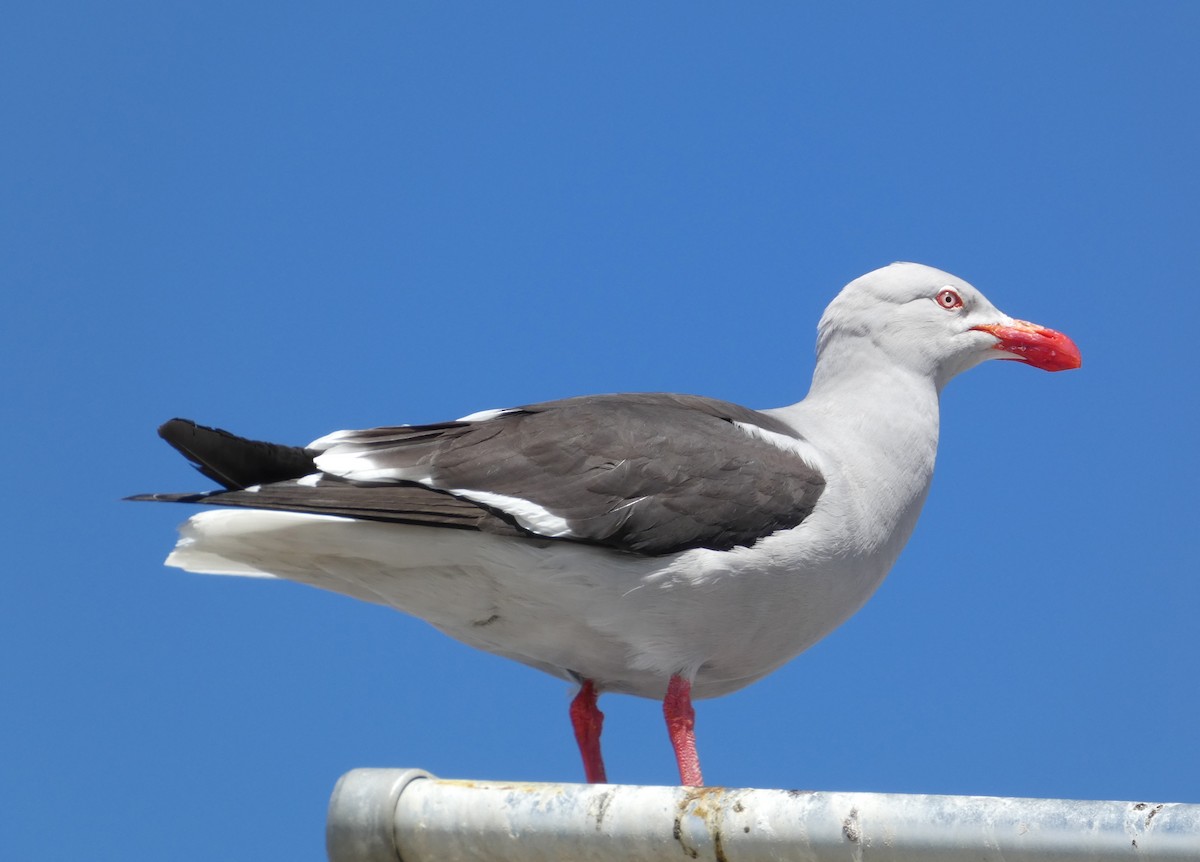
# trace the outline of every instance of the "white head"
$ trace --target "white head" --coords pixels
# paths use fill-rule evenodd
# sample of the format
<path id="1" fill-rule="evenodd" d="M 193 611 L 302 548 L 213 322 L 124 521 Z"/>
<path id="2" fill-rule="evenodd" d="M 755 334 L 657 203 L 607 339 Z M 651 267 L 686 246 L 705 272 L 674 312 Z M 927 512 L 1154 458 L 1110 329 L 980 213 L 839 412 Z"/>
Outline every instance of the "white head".
<path id="1" fill-rule="evenodd" d="M 865 348 L 883 353 L 889 363 L 910 368 L 933 379 L 939 389 L 954 376 L 988 359 L 1013 359 L 1053 372 L 1080 366 L 1080 353 L 1069 338 L 1052 330 L 1010 317 L 997 309 L 972 285 L 942 270 L 914 263 L 895 263 L 862 276 L 848 284 L 828 306 L 820 322 L 817 349 L 819 370 L 826 356 L 831 360 L 847 348 L 861 356 Z"/>

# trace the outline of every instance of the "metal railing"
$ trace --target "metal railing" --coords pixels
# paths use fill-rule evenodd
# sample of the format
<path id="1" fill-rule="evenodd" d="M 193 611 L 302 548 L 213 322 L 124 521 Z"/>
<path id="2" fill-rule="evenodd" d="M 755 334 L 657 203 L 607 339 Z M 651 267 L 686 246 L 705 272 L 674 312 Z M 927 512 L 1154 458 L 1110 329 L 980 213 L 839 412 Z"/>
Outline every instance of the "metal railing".
<path id="1" fill-rule="evenodd" d="M 1002 860 L 1006 862 L 1108 862 L 1112 860 L 1200 862 L 1200 804 L 1096 801 L 746 789 L 458 781 L 439 779 L 417 769 L 356 769 L 342 776 L 333 793 L 327 825 L 327 848 L 331 862 L 451 862 L 458 860 L 597 860 L 713 860 L 731 862 L 766 860 L 933 862 L 947 860 Z"/>

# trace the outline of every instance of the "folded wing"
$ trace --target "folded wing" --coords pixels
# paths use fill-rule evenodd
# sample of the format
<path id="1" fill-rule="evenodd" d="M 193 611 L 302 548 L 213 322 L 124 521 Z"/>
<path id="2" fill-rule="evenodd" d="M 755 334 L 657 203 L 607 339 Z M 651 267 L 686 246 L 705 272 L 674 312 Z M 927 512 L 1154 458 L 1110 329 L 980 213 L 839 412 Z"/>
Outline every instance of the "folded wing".
<path id="1" fill-rule="evenodd" d="M 256 486 L 246 482 L 254 470 L 238 472 L 238 487 L 208 495 L 152 495 L 152 499 L 277 509 L 492 532 L 515 536 L 583 542 L 636 554 L 658 555 L 698 548 L 721 550 L 751 545 L 763 536 L 798 525 L 812 511 L 825 485 L 822 475 L 800 455 L 801 441 L 789 427 L 767 415 L 715 399 L 663 394 L 633 394 L 575 398 L 480 414 L 459 422 L 336 432 L 303 449 L 262 444 L 196 426 L 200 431 L 234 438 L 228 446 L 266 455 L 275 479 Z M 163 434 L 212 478 L 232 471 L 198 460 L 196 443 L 185 449 Z M 299 474 L 279 480 L 280 462 Z"/>

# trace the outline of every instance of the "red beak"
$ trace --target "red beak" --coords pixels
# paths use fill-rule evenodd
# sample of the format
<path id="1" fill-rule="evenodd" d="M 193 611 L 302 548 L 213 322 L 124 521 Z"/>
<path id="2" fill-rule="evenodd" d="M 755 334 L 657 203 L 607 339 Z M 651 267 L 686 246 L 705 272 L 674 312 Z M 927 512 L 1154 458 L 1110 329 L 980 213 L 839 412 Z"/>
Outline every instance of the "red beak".
<path id="1" fill-rule="evenodd" d="M 1075 369 L 1081 367 L 1081 355 L 1078 348 L 1069 337 L 1056 331 L 1024 321 L 1014 320 L 1011 325 L 992 324 L 976 326 L 972 329 L 989 333 L 999 340 L 993 348 L 1014 354 L 1012 358 L 1022 360 L 1035 367 L 1048 371 L 1057 371 Z"/>

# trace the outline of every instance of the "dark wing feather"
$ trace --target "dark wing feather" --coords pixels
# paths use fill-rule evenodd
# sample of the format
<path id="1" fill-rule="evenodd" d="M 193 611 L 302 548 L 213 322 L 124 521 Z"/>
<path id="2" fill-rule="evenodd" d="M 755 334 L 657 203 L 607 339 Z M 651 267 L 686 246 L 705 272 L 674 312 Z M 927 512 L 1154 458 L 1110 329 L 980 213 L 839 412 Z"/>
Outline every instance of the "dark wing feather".
<path id="1" fill-rule="evenodd" d="M 363 468 L 404 477 L 421 467 L 433 488 L 491 493 L 532 502 L 568 523 L 571 539 L 647 555 L 665 554 L 695 548 L 723 550 L 748 545 L 776 531 L 796 526 L 811 512 L 824 486 L 823 477 L 794 454 L 733 426 L 735 420 L 794 438 L 796 433 L 773 417 L 725 402 L 693 396 L 638 394 L 585 397 L 525 406 L 486 421 L 372 429 L 339 437 L 328 451 L 336 457 L 352 455 Z"/>
<path id="2" fill-rule="evenodd" d="M 316 472 L 312 452 L 305 449 L 243 438 L 221 429 L 202 426 L 189 420 L 175 418 L 159 426 L 158 433 L 163 439 L 192 462 L 193 466 L 204 475 L 228 489 L 237 489 L 300 477 Z"/>
<path id="3" fill-rule="evenodd" d="M 418 485 L 407 484 L 387 485 L 366 485 L 324 476 L 317 485 L 303 484 L 293 480 L 264 485 L 258 489 L 174 494 L 148 494 L 128 498 L 137 501 L 174 502 L 331 515 L 364 520 L 483 531 L 513 536 L 529 536 L 504 517 L 464 499 Z"/>

